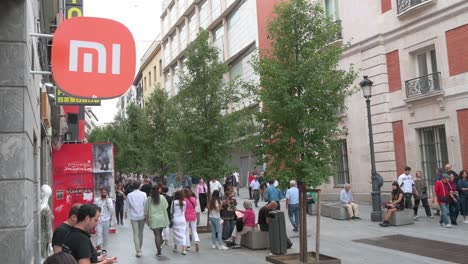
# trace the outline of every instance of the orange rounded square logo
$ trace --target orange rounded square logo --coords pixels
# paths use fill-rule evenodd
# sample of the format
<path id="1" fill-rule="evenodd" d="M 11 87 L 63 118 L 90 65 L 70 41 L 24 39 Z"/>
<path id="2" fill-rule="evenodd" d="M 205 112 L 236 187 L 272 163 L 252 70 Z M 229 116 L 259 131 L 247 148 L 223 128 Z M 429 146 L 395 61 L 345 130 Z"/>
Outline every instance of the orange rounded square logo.
<path id="1" fill-rule="evenodd" d="M 52 48 L 52 73 L 55 81 L 61 89 L 70 95 L 78 97 L 108 99 L 120 96 L 128 90 L 132 84 L 135 73 L 136 58 L 135 43 L 131 32 L 122 24 L 116 21 L 107 19 L 90 17 L 76 17 L 65 21 L 59 26 L 54 34 Z"/>

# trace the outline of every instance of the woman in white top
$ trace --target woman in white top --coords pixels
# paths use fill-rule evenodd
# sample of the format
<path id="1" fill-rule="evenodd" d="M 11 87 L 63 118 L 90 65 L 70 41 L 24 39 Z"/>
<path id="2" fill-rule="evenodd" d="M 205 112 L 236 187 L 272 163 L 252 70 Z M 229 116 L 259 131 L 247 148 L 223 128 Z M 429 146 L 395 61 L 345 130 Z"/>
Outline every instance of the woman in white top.
<path id="1" fill-rule="evenodd" d="M 209 220 L 211 224 L 211 232 L 212 248 L 215 249 L 217 248 L 223 250 L 229 249 L 223 245 L 222 240 L 222 230 L 220 220 L 221 222 L 220 212 L 222 208 L 222 199 L 221 201 L 219 190 L 214 190 L 211 197 L 208 207 L 210 214 Z"/>
<path id="2" fill-rule="evenodd" d="M 172 209 L 173 230 L 174 242 L 174 252 L 177 252 L 177 247 L 179 244 L 182 248 L 182 255 L 186 255 L 186 248 L 185 244 L 186 238 L 186 223 L 185 214 L 186 206 L 183 194 L 181 190 L 175 192 L 173 200 Z"/>

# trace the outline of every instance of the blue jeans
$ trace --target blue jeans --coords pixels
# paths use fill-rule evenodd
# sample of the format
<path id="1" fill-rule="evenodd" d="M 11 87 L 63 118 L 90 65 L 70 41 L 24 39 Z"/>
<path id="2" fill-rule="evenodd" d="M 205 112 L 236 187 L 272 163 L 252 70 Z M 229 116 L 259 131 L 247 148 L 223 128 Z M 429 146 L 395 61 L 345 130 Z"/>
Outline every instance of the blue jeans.
<path id="1" fill-rule="evenodd" d="M 297 228 L 299 224 L 299 204 L 289 204 L 288 207 L 288 214 L 290 221 L 294 228 Z"/>
<path id="2" fill-rule="evenodd" d="M 234 227 L 234 220 L 230 219 L 232 220 L 224 220 L 224 229 L 223 238 L 228 239 L 230 238 Z"/>
<path id="3" fill-rule="evenodd" d="M 222 245 L 222 239 L 221 235 L 222 231 L 221 227 L 220 218 L 216 218 L 210 217 L 211 229 L 211 240 L 213 245 L 217 245 L 216 241 L 217 243 L 218 241 L 218 245 Z"/>
<path id="4" fill-rule="evenodd" d="M 448 218 L 449 212 L 449 206 L 450 205 L 441 203 L 439 204 L 441 212 L 440 213 L 440 224 L 445 224 L 443 225 L 449 224 L 449 216 Z"/>

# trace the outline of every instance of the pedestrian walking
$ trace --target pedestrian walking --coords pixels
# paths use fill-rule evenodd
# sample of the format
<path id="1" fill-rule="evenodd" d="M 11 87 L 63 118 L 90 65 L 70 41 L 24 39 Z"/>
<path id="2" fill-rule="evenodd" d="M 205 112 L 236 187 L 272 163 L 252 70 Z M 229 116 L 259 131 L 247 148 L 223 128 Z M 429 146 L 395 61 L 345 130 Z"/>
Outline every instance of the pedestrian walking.
<path id="1" fill-rule="evenodd" d="M 295 180 L 291 180 L 290 183 L 290 188 L 287 190 L 286 195 L 286 210 L 288 211 L 288 215 L 291 223 L 293 227 L 293 232 L 298 232 L 299 220 L 299 191 L 297 187 L 297 184 Z"/>
<path id="2" fill-rule="evenodd" d="M 223 226 L 223 239 L 228 239 L 231 235 L 234 227 L 235 213 L 237 202 L 234 196 L 234 193 L 231 186 L 230 188 L 228 188 L 223 201 L 223 208 L 221 212 L 221 216 L 223 220 L 224 225 Z"/>
<path id="3" fill-rule="evenodd" d="M 434 193 L 433 200 L 436 199 L 440 207 L 440 220 L 439 222 L 442 227 L 449 228 L 453 226 L 449 223 L 449 216 L 448 218 L 449 213 L 450 195 L 449 185 L 448 180 L 449 182 L 449 175 L 445 174 L 443 174 L 442 179 L 436 182 L 435 186 L 434 187 Z"/>
<path id="4" fill-rule="evenodd" d="M 463 223 L 468 224 L 468 173 L 466 170 L 462 170 L 459 174 L 460 179 L 457 186 L 459 193 L 460 202 L 461 208 L 461 213 L 463 216 Z"/>
<path id="5" fill-rule="evenodd" d="M 260 184 L 260 201 L 264 202 L 264 194 L 266 186 L 265 172 L 263 170 L 261 173 L 260 171 L 260 175 L 258 179 L 258 180 Z"/>
<path id="6" fill-rule="evenodd" d="M 123 225 L 124 207 L 124 202 L 126 198 L 126 196 L 123 189 L 123 185 L 122 184 L 118 184 L 116 192 L 115 212 L 117 223 L 117 225 Z"/>
<path id="7" fill-rule="evenodd" d="M 133 191 L 127 195 L 127 203 L 125 209 L 125 219 L 130 218 L 133 234 L 134 245 L 136 252 L 136 257 L 140 258 L 142 255 L 143 233 L 145 221 L 145 205 L 147 197 L 145 193 L 139 190 L 140 185 L 140 181 L 133 181 Z"/>
<path id="8" fill-rule="evenodd" d="M 398 177 L 398 182 L 399 186 L 403 192 L 404 193 L 405 207 L 406 209 L 413 208 L 412 203 L 412 199 L 413 193 L 419 195 L 414 187 L 414 182 L 413 178 L 410 173 L 412 169 L 408 166 L 407 165 L 404 169 L 405 172 Z"/>
<path id="9" fill-rule="evenodd" d="M 453 225 L 458 225 L 457 223 L 457 219 L 459 214 L 460 208 L 460 203 L 458 190 L 456 186 L 455 174 L 450 174 L 449 177 L 449 187 L 450 197 L 449 210 L 449 214 L 452 226 Z"/>
<path id="10" fill-rule="evenodd" d="M 195 243 L 195 250 L 198 254 L 199 250 L 199 241 L 200 243 L 199 237 L 197 231 L 197 218 L 196 209 L 197 203 L 196 199 L 193 195 L 190 188 L 186 188 L 182 191 L 184 191 L 184 199 L 186 206 L 185 216 L 186 220 L 186 242 L 185 244 L 189 249 L 191 245 L 190 235 L 190 231 L 191 231 L 192 237 Z"/>
<path id="11" fill-rule="evenodd" d="M 258 202 L 260 198 L 260 183 L 258 180 L 258 175 L 256 175 L 255 174 L 254 179 L 250 184 L 249 188 L 251 189 L 254 201 L 255 207 L 258 208 Z"/>
<path id="12" fill-rule="evenodd" d="M 172 228 L 173 232 L 174 248 L 173 252 L 178 252 L 178 246 L 181 246 L 182 250 L 182 255 L 186 255 L 186 224 L 187 226 L 185 215 L 186 208 L 186 204 L 184 200 L 184 196 L 182 190 L 180 190 L 175 192 L 173 199 L 171 207 L 172 222 L 173 224 Z"/>
<path id="13" fill-rule="evenodd" d="M 102 250 L 106 250 L 108 248 L 109 238 L 109 230 L 111 222 L 111 215 L 114 210 L 113 201 L 108 196 L 108 192 L 106 188 L 101 188 L 100 190 L 101 196 L 98 198 L 96 198 L 94 203 L 101 208 L 101 212 L 98 225 L 96 226 L 97 244 Z"/>
<path id="14" fill-rule="evenodd" d="M 223 245 L 222 240 L 222 236 L 221 219 L 220 212 L 222 208 L 222 201 L 220 197 L 220 193 L 219 190 L 215 190 L 212 195 L 209 203 L 208 208 L 210 212 L 209 219 L 211 227 L 211 234 L 212 248 L 215 249 L 225 250 L 229 248 Z"/>
<path id="15" fill-rule="evenodd" d="M 251 183 L 254 179 L 255 178 L 253 174 L 249 174 L 248 179 L 248 185 L 249 195 L 249 199 L 251 200 L 253 199 L 253 195 L 251 186 L 250 185 Z"/>
<path id="16" fill-rule="evenodd" d="M 171 209 L 173 198 L 173 197 L 168 194 L 169 188 L 166 186 L 161 186 L 160 189 L 162 194 L 165 198 L 168 204 L 167 212 L 170 222 L 172 219 L 171 213 Z M 163 233 L 163 245 L 166 245 L 166 247 L 169 243 L 170 233 L 170 229 L 169 224 L 164 228 Z"/>
<path id="17" fill-rule="evenodd" d="M 207 205 L 207 197 L 208 187 L 206 183 L 205 183 L 203 179 L 200 179 L 197 188 L 197 196 L 199 200 L 201 213 L 205 213 L 205 209 Z"/>
<path id="18" fill-rule="evenodd" d="M 145 206 L 145 219 L 148 226 L 153 232 L 155 237 L 155 241 L 157 252 L 158 257 L 162 256 L 162 246 L 163 240 L 162 235 L 163 229 L 169 225 L 169 219 L 167 210 L 168 204 L 164 196 L 159 193 L 159 188 L 160 187 L 156 186 L 151 189 L 150 197 L 148 197 Z"/>
<path id="19" fill-rule="evenodd" d="M 416 219 L 418 214 L 418 210 L 421 200 L 424 208 L 425 208 L 426 216 L 432 218 L 432 215 L 430 207 L 428 201 L 428 188 L 426 180 L 424 179 L 421 171 L 417 171 L 416 173 L 416 177 L 414 181 L 415 187 L 417 194 L 415 192 L 414 197 L 415 202 L 414 209 L 414 216 Z"/>

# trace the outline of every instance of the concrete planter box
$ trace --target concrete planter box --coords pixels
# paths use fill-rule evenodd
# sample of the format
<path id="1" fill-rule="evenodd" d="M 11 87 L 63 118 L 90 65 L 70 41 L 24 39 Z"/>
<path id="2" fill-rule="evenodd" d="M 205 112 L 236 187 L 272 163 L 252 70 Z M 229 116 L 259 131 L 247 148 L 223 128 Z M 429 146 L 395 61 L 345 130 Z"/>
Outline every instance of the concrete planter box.
<path id="1" fill-rule="evenodd" d="M 294 253 L 296 254 L 292 254 L 273 256 L 267 256 L 266 259 L 267 262 L 277 264 L 299 264 L 300 254 L 298 253 Z M 307 263 L 313 263 L 334 264 L 341 264 L 341 260 L 336 258 L 325 255 L 320 254 L 319 262 L 315 262 L 315 252 L 308 252 L 308 259 Z"/>

